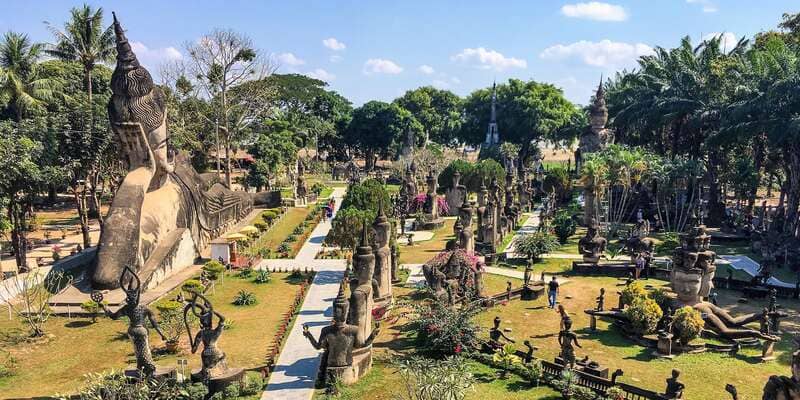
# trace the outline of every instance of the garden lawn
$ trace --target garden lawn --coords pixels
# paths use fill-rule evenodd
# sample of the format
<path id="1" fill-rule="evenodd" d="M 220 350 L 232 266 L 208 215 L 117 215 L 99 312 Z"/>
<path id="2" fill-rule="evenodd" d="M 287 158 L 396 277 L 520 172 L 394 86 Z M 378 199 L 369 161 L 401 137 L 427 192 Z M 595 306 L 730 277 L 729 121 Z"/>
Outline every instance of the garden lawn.
<path id="1" fill-rule="evenodd" d="M 797 308 L 800 304 L 793 300 L 780 301 L 791 316 L 782 326 L 787 332 L 776 348 L 777 361 L 766 363 L 759 362 L 760 348 L 745 348 L 736 356 L 711 352 L 680 355 L 670 362 L 652 356 L 652 349 L 644 348 L 629 341 L 607 322 L 602 320 L 598 321 L 598 331 L 593 333 L 588 330 L 589 318 L 582 310 L 593 308 L 601 287 L 606 288 L 606 308 L 616 306 L 618 299 L 616 291 L 620 289 L 615 278 L 569 276 L 570 281 L 561 287 L 559 298 L 572 318 L 582 349 L 576 349 L 576 354 L 580 359 L 587 355 L 612 371 L 620 368 L 626 373 L 619 380 L 652 390 L 663 391 L 665 381 L 674 367 L 683 371 L 681 379 L 687 386 L 685 397 L 691 399 L 721 399 L 728 398 L 724 388 L 726 383 L 737 385 L 742 399 L 760 398 L 761 389 L 771 374 L 790 375 L 791 336 L 798 330 Z M 559 353 L 557 338 L 559 327 L 559 314 L 546 306 L 547 299 L 543 297 L 534 301 L 526 302 L 515 300 L 504 306 L 497 306 L 479 315 L 479 322 L 487 331 L 496 315 L 501 318 L 503 328 L 513 328 L 509 335 L 517 341 L 517 348 L 522 349 L 521 341 L 528 339 L 540 349 L 535 353 L 540 358 L 551 360 Z M 763 302 L 753 301 L 749 304 L 739 304 L 735 301 L 741 294 L 720 290 L 719 302 L 736 315 L 758 311 L 764 306 Z M 667 282 L 658 280 L 648 280 L 644 283 L 659 287 Z"/>
<path id="2" fill-rule="evenodd" d="M 454 238 L 453 231 L 453 226 L 456 219 L 445 219 L 445 223 L 441 228 L 434 230 L 434 237 L 430 240 L 421 242 L 417 242 L 412 246 L 405 245 L 406 241 L 401 238 L 400 254 L 399 261 L 400 264 L 419 264 L 424 263 L 436 256 L 440 252 L 444 250 L 447 241 Z"/>
<path id="3" fill-rule="evenodd" d="M 271 250 L 274 257 L 277 252 L 278 247 L 293 231 L 299 224 L 303 222 L 308 214 L 313 210 L 313 206 L 307 207 L 295 207 L 289 208 L 279 220 L 256 240 L 251 246 L 254 252 L 261 248 L 265 248 Z M 312 221 L 306 229 L 303 235 L 298 235 L 296 241 L 290 244 L 289 258 L 293 258 L 302 246 L 304 241 L 303 239 L 304 235 L 312 230 L 316 224 Z M 262 217 L 258 216 L 253 222 L 257 221 Z"/>
<path id="4" fill-rule="evenodd" d="M 88 319 L 53 317 L 45 324 L 49 339 L 42 344 L 31 344 L 17 341 L 26 334 L 24 328 L 19 322 L 3 318 L 0 322 L 0 361 L 4 361 L 7 354 L 13 355 L 17 362 L 14 375 L 0 379 L 0 398 L 51 396 L 61 393 L 75 393 L 84 383 L 83 375 L 114 369 L 119 370 L 135 366 L 135 361 L 131 344 L 127 337 L 127 323 L 123 320 L 115 321 L 102 317 L 94 324 L 90 324 Z M 220 340 L 220 347 L 227 355 L 229 365 L 236 367 L 253 368 L 263 365 L 267 350 L 282 318 L 282 314 L 288 310 L 299 288 L 299 282 L 288 281 L 286 273 L 274 273 L 272 281 L 265 284 L 258 284 L 230 275 L 209 296 L 216 310 L 220 311 L 234 326 L 224 332 Z M 191 368 L 200 367 L 200 355 L 191 355 L 186 334 L 181 336 L 181 354 L 165 356 L 158 355 L 163 342 L 151 328 L 151 343 L 158 365 L 175 367 L 177 358 L 187 359 Z M 251 306 L 234 306 L 231 302 L 239 289 L 254 292 L 258 299 L 258 304 Z M 176 296 L 174 291 L 167 298 Z M 150 308 L 157 314 L 155 307 Z"/>

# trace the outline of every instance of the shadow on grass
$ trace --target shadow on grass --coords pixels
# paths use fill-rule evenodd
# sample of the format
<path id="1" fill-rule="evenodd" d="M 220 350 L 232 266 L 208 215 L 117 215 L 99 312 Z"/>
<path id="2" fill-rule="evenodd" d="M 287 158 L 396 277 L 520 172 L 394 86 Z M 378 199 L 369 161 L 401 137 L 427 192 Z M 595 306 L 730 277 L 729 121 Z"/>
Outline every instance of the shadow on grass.
<path id="1" fill-rule="evenodd" d="M 93 324 L 92 321 L 88 320 L 74 320 L 76 321 L 71 321 L 66 323 L 64 326 L 68 328 L 79 328 L 89 326 Z"/>

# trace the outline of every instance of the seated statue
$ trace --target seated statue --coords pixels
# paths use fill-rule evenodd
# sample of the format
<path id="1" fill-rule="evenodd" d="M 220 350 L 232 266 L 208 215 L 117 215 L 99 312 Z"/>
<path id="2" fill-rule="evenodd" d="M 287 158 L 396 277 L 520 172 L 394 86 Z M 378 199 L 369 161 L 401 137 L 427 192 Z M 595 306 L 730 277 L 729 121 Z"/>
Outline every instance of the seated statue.
<path id="1" fill-rule="evenodd" d="M 194 170 L 185 154 L 179 154 L 170 160 L 167 149 L 168 140 L 166 99 L 160 88 L 155 85 L 149 72 L 139 62 L 130 45 L 118 20 L 114 17 L 117 53 L 117 64 L 111 78 L 112 95 L 108 105 L 109 124 L 119 143 L 121 159 L 126 168 L 126 174 L 113 199 L 101 233 L 91 278 L 92 289 L 116 289 L 125 266 L 132 266 L 142 281 L 142 291 L 154 287 L 154 278 L 163 279 L 170 270 L 191 264 L 202 248 L 212 239 L 223 233 L 225 229 L 247 215 L 255 203 L 271 203 L 280 199 L 267 193 L 253 194 L 232 190 L 206 177 L 202 177 Z"/>
<path id="2" fill-rule="evenodd" d="M 665 399 L 675 400 L 682 399 L 685 388 L 685 384 L 679 381 L 680 371 L 677 369 L 672 369 L 672 376 L 666 380 L 666 387 L 664 395 Z"/>
<path id="3" fill-rule="evenodd" d="M 336 381 L 345 384 L 352 384 L 357 379 L 353 370 L 353 349 L 369 346 L 380 331 L 379 326 L 374 329 L 369 337 L 362 340 L 359 333 L 359 327 L 346 323 L 349 307 L 349 303 L 344 294 L 344 286 L 340 286 L 339 292 L 333 304 L 333 324 L 322 328 L 319 338 L 315 339 L 309 330 L 307 325 L 303 325 L 303 334 L 310 342 L 314 348 L 324 350 L 322 361 L 320 368 L 324 368 L 324 379 L 330 389 Z"/>
<path id="4" fill-rule="evenodd" d="M 453 248 L 444 251 L 423 265 L 423 273 L 429 288 L 434 292 L 434 296 L 441 300 L 446 299 L 450 302 L 473 296 L 482 297 L 482 269 L 477 258 L 470 254 L 465 249 Z"/>
<path id="5" fill-rule="evenodd" d="M 596 222 L 594 222 L 588 227 L 586 235 L 579 240 L 578 245 L 578 249 L 585 262 L 597 263 L 602 255 L 606 248 L 607 240 L 599 234 L 599 228 Z"/>

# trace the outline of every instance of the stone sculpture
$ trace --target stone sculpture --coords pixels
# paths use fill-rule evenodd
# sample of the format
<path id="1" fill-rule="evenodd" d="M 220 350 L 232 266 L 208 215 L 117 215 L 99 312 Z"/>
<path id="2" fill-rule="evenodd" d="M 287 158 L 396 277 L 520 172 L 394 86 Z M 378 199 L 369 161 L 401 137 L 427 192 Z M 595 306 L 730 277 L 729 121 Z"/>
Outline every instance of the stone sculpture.
<path id="1" fill-rule="evenodd" d="M 375 256 L 372 248 L 369 243 L 366 220 L 365 222 L 360 245 L 357 249 L 354 259 L 353 268 L 356 278 L 350 281 L 351 291 L 349 313 L 347 322 L 358 327 L 359 340 L 363 342 L 366 338 L 370 336 L 372 329 L 372 316 L 371 312 L 374 304 L 373 295 L 373 275 L 375 268 Z"/>
<path id="2" fill-rule="evenodd" d="M 428 286 L 433 292 L 435 297 L 442 301 L 447 301 L 452 304 L 456 301 L 466 297 L 482 297 L 482 266 L 475 256 L 468 253 L 463 249 L 458 248 L 444 251 L 423 265 L 422 269 Z"/>
<path id="3" fill-rule="evenodd" d="M 673 259 L 673 268 L 670 279 L 671 286 L 677 297 L 678 306 L 691 306 L 705 315 L 706 328 L 710 329 L 726 339 L 732 339 L 755 338 L 773 342 L 779 340 L 779 337 L 765 334 L 756 330 L 744 327 L 748 323 L 757 322 L 763 318 L 762 314 L 752 314 L 733 318 L 726 310 L 702 299 L 707 298 L 713 286 L 713 278 L 716 268 L 714 264 L 716 254 L 709 249 L 710 241 L 710 236 L 706 235 L 706 226 L 698 224 L 691 228 L 688 233 L 681 234 L 681 247 L 676 249 Z"/>
<path id="4" fill-rule="evenodd" d="M 488 344 L 491 350 L 495 351 L 502 348 L 503 344 L 500 340 L 504 340 L 510 343 L 515 343 L 515 341 L 504 334 L 500 327 L 501 319 L 497 315 L 493 321 L 493 326 L 489 332 L 489 340 Z"/>
<path id="5" fill-rule="evenodd" d="M 303 161 L 298 158 L 297 163 L 297 172 L 295 192 L 296 196 L 295 200 L 297 205 L 301 205 L 303 206 L 307 205 L 308 190 L 305 177 L 305 167 Z"/>
<path id="6" fill-rule="evenodd" d="M 360 326 L 346 323 L 348 317 L 349 303 L 344 294 L 344 285 L 342 285 L 333 304 L 333 324 L 322 328 L 319 338 L 315 339 L 309 330 L 307 325 L 303 325 L 303 334 L 311 343 L 314 348 L 324 350 L 321 366 L 324 370 L 324 379 L 329 390 L 335 387 L 335 383 L 339 382 L 345 385 L 354 384 L 366 371 L 357 371 L 354 367 L 354 348 L 368 348 L 379 331 L 379 326 L 366 338 L 362 338 Z"/>
<path id="7" fill-rule="evenodd" d="M 226 355 L 217 345 L 220 337 L 223 332 L 225 319 L 223 315 L 213 309 L 213 305 L 203 294 L 193 293 L 190 301 L 184 308 L 183 319 L 190 342 L 192 354 L 196 353 L 200 345 L 203 345 L 201 356 L 202 365 L 199 371 L 192 374 L 193 380 L 206 383 L 213 391 L 217 391 L 227 384 L 241 379 L 243 375 L 243 369 L 230 369 L 227 364 Z M 198 332 L 193 337 L 188 315 L 190 310 L 199 321 L 200 327 Z M 214 317 L 218 318 L 217 323 L 214 327 Z M 202 299 L 202 303 L 197 302 Z"/>
<path id="8" fill-rule="evenodd" d="M 578 245 L 578 249 L 583 258 L 584 262 L 597 263 L 604 252 L 607 244 L 607 240 L 599 234 L 599 227 L 595 221 L 592 221 L 592 224 L 587 229 L 586 235 L 579 240 Z"/>
<path id="9" fill-rule="evenodd" d="M 565 328 L 558 333 L 558 340 L 561 350 L 559 356 L 565 365 L 571 368 L 574 368 L 575 362 L 575 353 L 573 345 L 579 347 L 581 347 L 577 339 L 577 335 L 571 331 L 572 325 L 572 321 L 568 316 L 562 320 Z"/>
<path id="10" fill-rule="evenodd" d="M 486 187 L 483 181 L 477 196 L 477 229 L 476 240 L 479 244 L 484 242 L 484 236 L 486 228 L 486 223 L 484 219 L 484 214 L 486 210 L 487 203 L 488 191 Z"/>
<path id="11" fill-rule="evenodd" d="M 119 22 L 114 15 L 114 27 L 117 51 L 117 64 L 111 78 L 112 95 L 108 105 L 110 125 L 118 141 L 126 174 L 113 199 L 100 238 L 94 267 L 91 276 L 92 289 L 116 289 L 125 266 L 130 266 L 140 277 L 143 290 L 151 288 L 177 268 L 190 265 L 208 241 L 222 233 L 226 228 L 248 214 L 254 203 L 269 203 L 273 205 L 280 199 L 267 193 L 252 194 L 231 191 L 209 177 L 201 177 L 191 166 L 185 154 L 178 154 L 170 161 L 167 149 L 169 137 L 166 122 L 167 109 L 163 93 L 154 83 L 150 74 L 139 62 L 131 47 Z"/>
<path id="12" fill-rule="evenodd" d="M 764 400 L 800 400 L 800 350 L 796 350 L 792 355 L 791 368 L 791 377 L 774 375 L 770 377 L 764 387 L 762 398 Z"/>
<path id="13" fill-rule="evenodd" d="M 469 253 L 473 253 L 475 249 L 475 241 L 473 235 L 472 221 L 473 215 L 473 207 L 466 201 L 464 201 L 458 211 L 459 222 L 463 228 L 457 237 L 458 238 L 459 246 Z"/>
<path id="14" fill-rule="evenodd" d="M 683 398 L 683 393 L 685 389 L 685 384 L 679 381 L 680 371 L 677 369 L 673 369 L 671 377 L 666 380 L 666 387 L 664 395 L 665 398 L 671 400 L 677 400 Z"/>
<path id="15" fill-rule="evenodd" d="M 126 296 L 125 304 L 116 311 L 111 312 L 104 301 L 102 292 L 96 291 L 92 293 L 92 299 L 103 308 L 105 314 L 115 321 L 122 316 L 128 317 L 129 326 L 127 332 L 128 336 L 132 342 L 136 359 L 136 371 L 126 371 L 126 375 L 138 378 L 152 378 L 156 372 L 156 367 L 153 360 L 149 342 L 149 332 L 146 325 L 148 321 L 165 342 L 167 339 L 161 330 L 151 310 L 140 303 L 141 290 L 142 282 L 132 268 L 126 266 L 119 280 L 119 286 L 123 288 Z M 129 276 L 127 280 L 127 287 L 125 284 L 126 276 Z"/>
<path id="16" fill-rule="evenodd" d="M 606 147 L 608 143 L 613 143 L 614 137 L 614 132 L 606 127 L 608 120 L 608 113 L 602 79 L 596 92 L 592 103 L 590 106 L 590 125 L 583 134 L 579 137 L 578 154 L 576 158 L 576 166 L 579 171 L 582 164 L 582 159 L 588 154 L 599 151 Z"/>
<path id="17" fill-rule="evenodd" d="M 453 174 L 451 187 L 445 192 L 445 199 L 449 208 L 449 215 L 453 216 L 458 214 L 459 207 L 467 200 L 467 187 L 460 183 L 461 176 L 460 172 L 456 171 Z"/>
<path id="18" fill-rule="evenodd" d="M 387 301 L 391 300 L 392 294 L 392 269 L 391 250 L 389 246 L 392 225 L 385 214 L 383 208 L 383 202 L 380 200 L 378 214 L 373 224 L 373 229 L 375 233 L 374 253 L 375 263 L 373 278 L 376 282 L 375 289 L 373 295 L 376 301 Z"/>

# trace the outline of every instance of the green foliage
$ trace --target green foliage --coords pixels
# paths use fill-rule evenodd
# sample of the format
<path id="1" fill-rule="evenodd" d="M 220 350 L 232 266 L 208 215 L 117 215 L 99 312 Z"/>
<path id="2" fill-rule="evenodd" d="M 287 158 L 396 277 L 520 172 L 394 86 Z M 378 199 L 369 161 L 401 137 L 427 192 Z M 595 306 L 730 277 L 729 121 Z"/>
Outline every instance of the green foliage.
<path id="1" fill-rule="evenodd" d="M 212 260 L 205 263 L 202 268 L 202 271 L 207 278 L 212 281 L 217 280 L 225 270 L 225 266 L 217 260 Z"/>
<path id="2" fill-rule="evenodd" d="M 244 290 L 240 290 L 235 297 L 232 303 L 238 306 L 246 306 L 255 305 L 257 302 L 257 298 L 254 293 Z"/>
<path id="3" fill-rule="evenodd" d="M 412 357 L 402 360 L 395 365 L 402 378 L 404 391 L 398 394 L 399 398 L 405 400 L 439 400 L 443 399 L 454 400 L 463 400 L 468 392 L 475 384 L 476 380 L 465 360 L 458 356 L 451 356 L 441 360 L 419 357 Z"/>
<path id="4" fill-rule="evenodd" d="M 704 326 L 704 320 L 703 320 L 700 312 L 689 306 L 685 306 L 676 310 L 673 315 L 673 328 L 680 341 L 685 344 L 693 340 L 699 336 Z"/>
<path id="5" fill-rule="evenodd" d="M 449 189 L 451 186 L 453 177 L 456 171 L 460 174 L 460 183 L 466 186 L 466 182 L 469 176 L 475 173 L 474 172 L 476 165 L 464 160 L 458 159 L 453 161 L 439 174 L 437 182 L 438 182 L 438 187 L 444 189 Z M 473 191 L 473 189 L 468 187 L 468 190 Z"/>
<path id="6" fill-rule="evenodd" d="M 191 293 L 204 293 L 205 287 L 202 282 L 196 279 L 189 279 L 182 284 L 181 289 L 186 292 Z"/>
<path id="7" fill-rule="evenodd" d="M 555 250 L 559 247 L 559 243 L 555 236 L 544 232 L 536 232 L 519 236 L 513 241 L 514 251 L 517 253 L 524 254 L 530 260 L 537 261 L 541 255 Z"/>
<path id="8" fill-rule="evenodd" d="M 271 187 L 271 183 L 278 173 L 288 166 L 296 162 L 298 143 L 296 143 L 296 133 L 287 121 L 266 121 L 258 135 L 254 144 L 250 147 L 249 151 L 256 161 L 249 166 L 246 181 L 248 185 L 259 190 L 265 187 Z"/>
<path id="9" fill-rule="evenodd" d="M 568 170 L 562 166 L 555 166 L 548 169 L 542 185 L 543 190 L 547 193 L 555 192 L 556 195 L 560 202 L 565 202 L 570 198 L 572 190 L 571 178 Z"/>
<path id="10" fill-rule="evenodd" d="M 167 338 L 168 341 L 176 342 L 179 338 L 183 331 L 183 303 L 173 300 L 166 300 L 164 301 L 159 301 L 155 306 L 159 313 L 159 325 Z"/>
<path id="11" fill-rule="evenodd" d="M 238 274 L 240 278 L 246 279 L 252 277 L 255 271 L 250 267 L 248 266 L 241 269 Z"/>
<path id="12" fill-rule="evenodd" d="M 417 314 L 412 323 L 417 332 L 417 348 L 422 351 L 437 356 L 458 354 L 462 351 L 467 351 L 476 347 L 478 343 L 477 336 L 480 328 L 474 319 L 482 310 L 479 302 L 469 303 L 460 308 L 451 307 L 441 300 L 437 300 L 432 303 L 420 305 Z"/>
<path id="13" fill-rule="evenodd" d="M 345 132 L 344 142 L 361 152 L 365 157 L 368 171 L 373 168 L 373 155 L 387 156 L 397 149 L 406 133 L 410 131 L 416 137 L 424 128 L 409 111 L 395 104 L 391 104 L 378 101 L 370 101 L 353 111 L 353 116 Z"/>
<path id="14" fill-rule="evenodd" d="M 240 388 L 238 384 L 232 384 L 230 385 L 229 385 L 222 391 L 224 400 L 225 399 L 235 399 L 239 397 L 240 393 Z"/>
<path id="15" fill-rule="evenodd" d="M 378 205 L 382 202 L 384 208 L 384 212 L 388 213 L 390 205 L 390 198 L 386 189 L 378 180 L 372 179 L 367 179 L 362 182 L 350 186 L 347 193 L 341 203 L 340 209 L 344 209 L 353 207 L 359 210 L 365 210 L 371 212 L 372 218 L 374 218 L 378 211 Z"/>
<path id="16" fill-rule="evenodd" d="M 420 135 L 415 138 L 415 145 L 424 144 L 426 137 L 433 142 L 446 145 L 453 143 L 460 128 L 462 100 L 455 94 L 447 90 L 437 89 L 430 86 L 426 86 L 404 92 L 403 96 L 397 98 L 394 102 L 409 112 L 421 126 Z"/>
<path id="17" fill-rule="evenodd" d="M 658 288 L 653 290 L 648 293 L 648 297 L 654 300 L 659 306 L 665 312 L 670 306 L 672 300 L 670 296 L 667 291 L 663 288 Z"/>
<path id="18" fill-rule="evenodd" d="M 82 310 L 90 314 L 91 316 L 92 323 L 96 322 L 97 315 L 102 309 L 99 303 L 92 300 L 84 301 L 80 306 Z"/>
<path id="19" fill-rule="evenodd" d="M 283 253 L 288 253 L 290 250 L 290 245 L 288 242 L 284 241 L 285 242 L 280 243 L 277 249 L 278 252 Z"/>
<path id="20" fill-rule="evenodd" d="M 513 344 L 508 343 L 503 346 L 500 350 L 493 354 L 493 362 L 497 365 L 499 365 L 502 371 L 501 377 L 505 378 L 507 371 L 516 366 L 521 364 L 522 360 L 515 353 L 515 349 Z"/>
<path id="21" fill-rule="evenodd" d="M 655 248 L 657 253 L 665 254 L 666 253 L 671 254 L 676 248 L 680 246 L 677 233 L 673 232 L 668 232 L 664 234 L 661 242 Z"/>
<path id="22" fill-rule="evenodd" d="M 85 386 L 77 393 L 77 398 L 84 400 L 106 399 L 125 400 L 202 400 L 208 393 L 207 388 L 201 383 L 190 384 L 186 383 L 179 383 L 174 380 L 143 380 L 129 381 L 122 372 L 115 371 L 99 373 L 91 373 L 87 375 Z M 65 399 L 69 397 L 61 397 Z"/>
<path id="23" fill-rule="evenodd" d="M 261 269 L 256 272 L 256 277 L 254 278 L 254 282 L 260 284 L 262 284 L 267 283 L 271 281 L 271 276 L 270 272 L 266 269 Z"/>
<path id="24" fill-rule="evenodd" d="M 278 213 L 272 210 L 267 210 L 262 213 L 262 218 L 268 225 L 272 225 L 272 224 L 276 218 L 277 219 L 279 215 Z"/>
<path id="25" fill-rule="evenodd" d="M 209 391 L 207 387 L 203 384 L 198 382 L 199 383 L 193 383 L 186 386 L 181 393 L 185 400 L 204 400 L 207 396 Z"/>
<path id="26" fill-rule="evenodd" d="M 298 225 L 293 229 L 292 234 L 296 235 L 300 235 L 304 233 L 304 229 L 302 225 Z"/>
<path id="27" fill-rule="evenodd" d="M 654 332 L 660 319 L 664 313 L 656 302 L 648 297 L 637 297 L 625 308 L 624 313 L 630 322 L 633 330 L 640 335 L 646 335 Z"/>
<path id="28" fill-rule="evenodd" d="M 552 222 L 552 225 L 554 232 L 558 238 L 559 243 L 563 245 L 567 243 L 569 237 L 575 234 L 577 227 L 577 225 L 571 214 L 565 210 L 559 210 L 556 214 Z"/>
<path id="29" fill-rule="evenodd" d="M 10 353 L 6 353 L 2 361 L 0 361 L 0 379 L 12 376 L 16 373 L 16 369 L 18 368 L 18 364 L 16 358 Z"/>
<path id="30" fill-rule="evenodd" d="M 267 223 L 259 221 L 255 221 L 253 225 L 261 232 L 264 232 L 268 230 L 269 229 L 269 225 Z"/>
<path id="31" fill-rule="evenodd" d="M 625 287 L 620 293 L 621 300 L 622 304 L 626 305 L 630 305 L 634 300 L 647 297 L 647 292 L 641 282 L 637 280 L 632 282 Z"/>
<path id="32" fill-rule="evenodd" d="M 265 383 L 260 373 L 251 372 L 247 372 L 241 384 L 240 396 L 251 396 L 255 395 L 260 394 L 264 387 Z"/>

